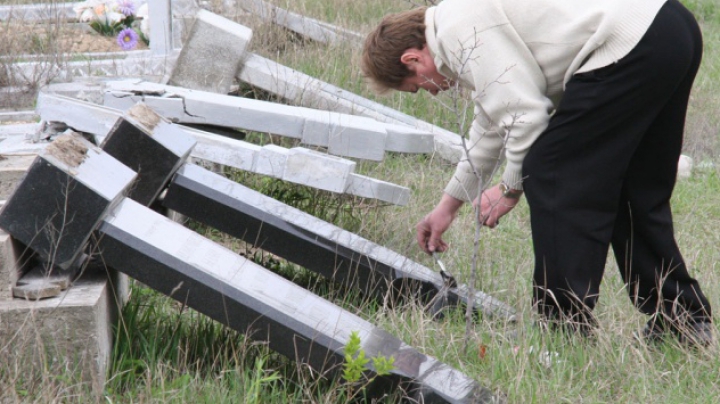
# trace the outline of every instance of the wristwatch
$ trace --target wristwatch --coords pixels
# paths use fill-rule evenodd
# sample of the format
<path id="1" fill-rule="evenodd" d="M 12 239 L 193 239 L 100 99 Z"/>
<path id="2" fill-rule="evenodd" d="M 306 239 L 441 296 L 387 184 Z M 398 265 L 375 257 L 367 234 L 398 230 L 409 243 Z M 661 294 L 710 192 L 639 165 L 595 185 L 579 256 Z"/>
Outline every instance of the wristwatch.
<path id="1" fill-rule="evenodd" d="M 503 197 L 511 199 L 519 199 L 523 192 L 522 190 L 512 189 L 509 185 L 504 182 L 499 183 L 499 188 L 502 193 Z"/>

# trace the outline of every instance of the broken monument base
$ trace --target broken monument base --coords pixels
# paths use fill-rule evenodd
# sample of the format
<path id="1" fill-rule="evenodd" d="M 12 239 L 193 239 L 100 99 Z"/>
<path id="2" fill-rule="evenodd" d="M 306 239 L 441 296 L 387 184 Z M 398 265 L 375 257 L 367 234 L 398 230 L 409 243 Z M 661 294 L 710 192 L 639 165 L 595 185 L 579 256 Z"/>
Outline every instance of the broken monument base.
<path id="1" fill-rule="evenodd" d="M 11 380 L 15 379 L 16 389 L 31 390 L 34 383 L 48 384 L 56 380 L 71 380 L 80 391 L 99 397 L 103 393 L 108 367 L 111 361 L 113 336 L 112 327 L 116 322 L 120 306 L 127 298 L 127 277 L 114 271 L 109 274 L 105 268 L 91 266 L 72 286 L 56 297 L 34 301 L 19 299 L 0 300 L 0 373 Z M 0 402 L 13 399 L 13 391 L 3 389 L 0 393 Z"/>

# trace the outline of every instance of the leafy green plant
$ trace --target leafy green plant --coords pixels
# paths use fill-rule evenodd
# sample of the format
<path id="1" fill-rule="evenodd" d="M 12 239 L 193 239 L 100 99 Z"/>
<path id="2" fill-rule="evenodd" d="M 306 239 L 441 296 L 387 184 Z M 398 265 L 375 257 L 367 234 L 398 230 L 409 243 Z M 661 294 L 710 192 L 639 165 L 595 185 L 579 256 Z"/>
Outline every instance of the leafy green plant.
<path id="1" fill-rule="evenodd" d="M 348 342 L 344 350 L 345 354 L 343 366 L 343 379 L 350 384 L 357 384 L 362 382 L 365 372 L 371 370 L 367 365 L 372 361 L 374 371 L 377 376 L 381 376 L 388 375 L 394 368 L 394 357 L 377 356 L 370 359 L 366 358 L 366 353 L 361 347 L 361 340 L 357 331 L 352 331 Z M 363 381 L 370 384 L 375 377 L 370 377 Z"/>

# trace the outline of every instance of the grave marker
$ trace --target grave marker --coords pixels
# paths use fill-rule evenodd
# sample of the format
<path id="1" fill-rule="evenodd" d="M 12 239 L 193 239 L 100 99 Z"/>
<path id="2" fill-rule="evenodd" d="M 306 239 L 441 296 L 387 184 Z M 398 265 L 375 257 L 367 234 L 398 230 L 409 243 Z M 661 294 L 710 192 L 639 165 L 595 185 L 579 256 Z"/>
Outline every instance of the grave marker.
<path id="1" fill-rule="evenodd" d="M 80 218 L 81 226 L 68 227 L 64 237 L 70 240 L 89 240 L 88 224 L 95 223 L 94 229 L 90 229 L 103 263 L 123 272 L 228 326 L 255 338 L 268 338 L 271 348 L 293 359 L 307 363 L 318 371 L 336 373 L 343 358 L 343 347 L 348 341 L 350 332 L 358 331 L 363 349 L 369 357 L 381 355 L 397 358 L 390 376 L 376 378 L 378 390 L 368 389 L 379 397 L 398 387 L 404 387 L 414 399 L 430 402 L 464 403 L 495 402 L 492 393 L 464 374 L 414 349 L 382 330 L 267 270 L 128 198 L 123 197 L 135 179 L 134 173 L 78 137 L 66 136 L 58 139 L 67 155 L 57 156 L 58 152 L 50 151 L 31 166 L 27 176 L 0 213 L 0 224 L 15 237 L 35 231 L 34 223 L 44 223 L 47 217 Z M 84 200 L 62 187 L 50 187 L 37 207 L 21 203 L 37 196 L 35 185 L 55 184 L 82 184 Z M 57 245 L 55 255 L 78 257 L 86 247 L 77 242 Z M 45 250 L 44 243 L 29 243 L 41 255 Z M 90 199 L 101 205 L 93 210 L 88 205 Z M 95 176 L 85 175 L 92 167 Z M 107 200 L 113 205 L 109 211 Z"/>
<path id="2" fill-rule="evenodd" d="M 135 178 L 135 173 L 79 136 L 60 137 L 40 154 L 31 165 L 24 179 L 17 187 L 0 212 L 0 226 L 15 238 L 35 251 L 48 263 L 67 269 L 78 259 L 93 230 L 98 225 L 100 218 L 118 202 L 121 194 Z M 67 205 L 77 209 L 70 213 L 64 210 Z"/>
<path id="3" fill-rule="evenodd" d="M 241 65 L 245 50 L 252 38 L 252 33 L 250 29 L 216 14 L 201 9 L 197 12 L 196 19 L 190 31 L 188 39 L 182 48 L 170 78 L 169 83 L 177 86 L 223 94 L 229 93 L 235 76 Z"/>

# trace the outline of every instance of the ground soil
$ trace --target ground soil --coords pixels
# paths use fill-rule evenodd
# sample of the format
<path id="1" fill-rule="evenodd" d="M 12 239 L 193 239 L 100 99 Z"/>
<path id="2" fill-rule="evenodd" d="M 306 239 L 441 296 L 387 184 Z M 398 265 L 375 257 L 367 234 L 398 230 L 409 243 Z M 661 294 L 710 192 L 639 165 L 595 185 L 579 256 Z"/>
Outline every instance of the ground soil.
<path id="1" fill-rule="evenodd" d="M 0 22 L 0 52 L 0 110 L 8 109 L 12 110 L 29 108 L 34 103 L 36 88 L 24 81 L 18 82 L 17 78 L 6 74 L 6 64 L 43 59 L 57 63 L 86 60 L 89 53 L 116 52 L 123 52 L 114 37 L 103 36 L 94 31 L 89 25 L 76 23 L 45 24 L 16 22 Z M 12 96 L 4 94 L 3 88 L 27 88 L 27 94 L 14 92 Z M 134 50 L 145 50 L 149 47 L 141 42 Z"/>
<path id="2" fill-rule="evenodd" d="M 0 46 L 0 54 L 7 56 L 17 56 L 26 55 L 67 53 L 71 54 L 91 52 L 116 52 L 121 50 L 114 37 L 103 36 L 95 32 L 88 26 L 84 24 L 40 24 L 11 23 L 0 25 L 0 37 L 4 38 L 4 44 Z M 140 41 L 136 50 L 148 49 L 146 45 Z"/>

